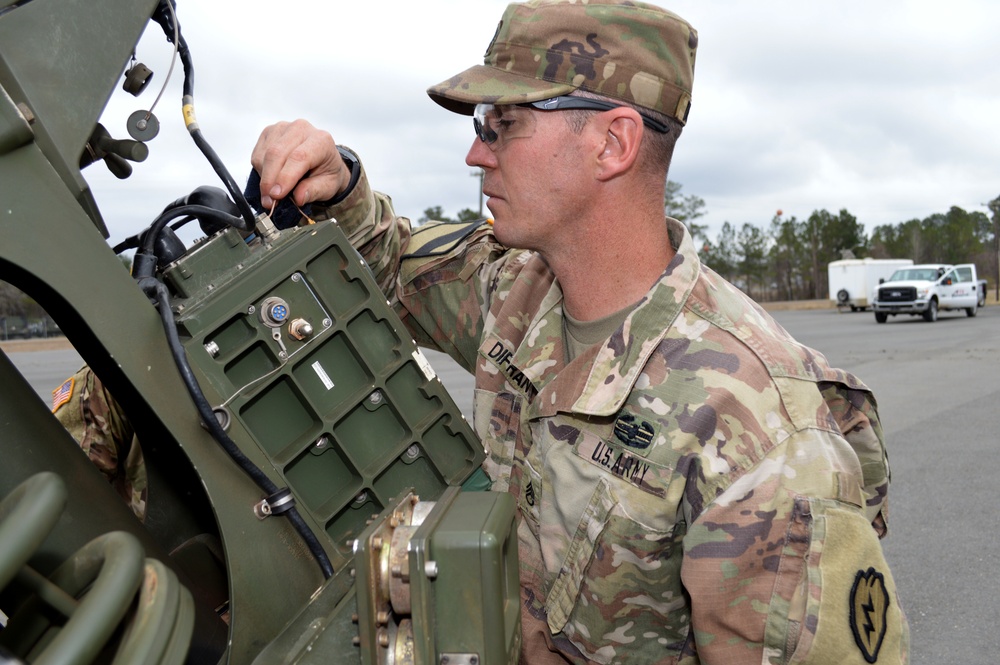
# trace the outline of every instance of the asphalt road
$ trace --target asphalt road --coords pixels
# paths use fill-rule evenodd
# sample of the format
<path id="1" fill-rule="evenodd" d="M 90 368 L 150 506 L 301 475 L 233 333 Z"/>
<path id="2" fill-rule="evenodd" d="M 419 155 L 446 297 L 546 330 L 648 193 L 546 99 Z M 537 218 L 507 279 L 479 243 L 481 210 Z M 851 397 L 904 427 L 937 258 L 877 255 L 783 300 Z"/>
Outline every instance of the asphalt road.
<path id="1" fill-rule="evenodd" d="M 833 364 L 855 373 L 875 391 L 890 451 L 893 479 L 890 495 L 890 535 L 883 543 L 912 627 L 912 665 L 951 663 L 994 665 L 1000 661 L 1000 633 L 995 626 L 999 608 L 996 559 L 1000 547 L 1000 518 L 994 496 L 1000 477 L 1000 410 L 1000 307 L 988 307 L 971 320 L 963 314 L 944 313 L 931 325 L 918 318 L 896 317 L 879 326 L 871 313 L 839 313 L 829 310 L 775 312 L 775 317 L 799 340 L 823 352 Z M 81 364 L 74 351 L 13 353 L 9 356 L 46 402 L 52 389 Z M 471 412 L 472 379 L 443 355 L 428 352 L 431 362 L 467 417 Z"/>

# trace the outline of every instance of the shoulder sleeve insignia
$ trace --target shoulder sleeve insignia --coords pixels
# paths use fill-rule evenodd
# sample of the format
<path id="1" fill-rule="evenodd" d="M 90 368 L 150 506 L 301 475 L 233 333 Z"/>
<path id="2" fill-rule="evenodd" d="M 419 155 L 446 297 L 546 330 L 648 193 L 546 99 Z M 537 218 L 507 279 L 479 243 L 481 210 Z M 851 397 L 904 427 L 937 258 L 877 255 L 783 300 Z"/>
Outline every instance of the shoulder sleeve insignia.
<path id="1" fill-rule="evenodd" d="M 884 576 L 872 567 L 865 571 L 858 571 L 851 590 L 850 607 L 850 625 L 857 645 L 868 663 L 875 664 L 887 629 L 887 616 L 889 605 L 889 596 L 885 586 Z"/>
<path id="2" fill-rule="evenodd" d="M 71 399 L 75 382 L 75 380 L 72 376 L 52 392 L 52 412 L 55 413 L 60 407 Z"/>

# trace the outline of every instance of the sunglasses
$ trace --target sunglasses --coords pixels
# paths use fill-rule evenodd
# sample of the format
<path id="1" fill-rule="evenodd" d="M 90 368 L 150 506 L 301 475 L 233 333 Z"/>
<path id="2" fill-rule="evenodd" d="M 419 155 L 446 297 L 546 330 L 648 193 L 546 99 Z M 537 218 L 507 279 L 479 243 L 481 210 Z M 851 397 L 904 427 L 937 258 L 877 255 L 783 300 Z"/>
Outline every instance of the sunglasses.
<path id="1" fill-rule="evenodd" d="M 498 105 L 482 103 L 475 106 L 473 117 L 475 131 L 479 138 L 493 150 L 497 150 L 509 139 L 530 137 L 535 131 L 535 115 L 529 112 L 532 108 L 545 111 L 568 110 L 576 109 L 604 111 L 623 107 L 623 105 L 601 100 L 571 96 L 558 96 L 549 99 L 521 104 L 505 105 Z M 669 132 L 668 126 L 639 112 L 644 125 L 654 131 L 665 134 Z"/>

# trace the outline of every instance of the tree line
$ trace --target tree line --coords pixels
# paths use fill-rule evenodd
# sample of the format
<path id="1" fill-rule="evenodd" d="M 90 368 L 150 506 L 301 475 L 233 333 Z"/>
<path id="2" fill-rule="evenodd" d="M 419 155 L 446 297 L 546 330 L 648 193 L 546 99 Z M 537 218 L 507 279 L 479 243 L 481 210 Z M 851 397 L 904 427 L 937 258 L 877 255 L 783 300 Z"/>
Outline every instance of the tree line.
<path id="1" fill-rule="evenodd" d="M 738 227 L 727 221 L 713 240 L 707 236 L 707 227 L 696 222 L 704 213 L 704 201 L 695 196 L 680 196 L 681 185 L 668 183 L 665 211 L 685 223 L 699 244 L 701 260 L 758 301 L 816 299 L 829 299 L 828 263 L 847 258 L 908 258 L 917 263 L 975 263 L 980 278 L 988 279 L 996 287 L 1000 252 L 1000 197 L 987 204 L 993 218 L 980 211 L 967 211 L 955 205 L 947 211 L 898 223 L 876 226 L 869 236 L 862 224 L 845 208 L 836 213 L 817 209 L 804 219 L 784 215 L 779 209 L 766 226 L 745 223 Z"/>
<path id="2" fill-rule="evenodd" d="M 726 221 L 714 238 L 709 237 L 707 226 L 697 222 L 707 213 L 705 201 L 696 195 L 684 195 L 680 184 L 668 180 L 664 204 L 665 214 L 685 223 L 698 245 L 701 261 L 759 301 L 829 299 L 828 263 L 847 258 L 908 258 L 917 263 L 976 263 L 978 275 L 996 285 L 1000 250 L 1000 197 L 988 203 L 993 219 L 979 211 L 970 211 L 954 206 L 947 212 L 895 224 L 876 226 L 869 236 L 864 227 L 846 208 L 834 213 L 827 210 L 815 210 L 805 219 L 785 215 L 779 209 L 766 226 L 747 222 L 738 226 Z M 424 210 L 417 224 L 430 220 L 451 221 L 472 221 L 483 216 L 470 208 L 462 209 L 455 218 L 449 218 L 439 205 Z"/>
<path id="3" fill-rule="evenodd" d="M 989 279 L 992 288 L 997 288 L 1000 251 L 1000 196 L 986 204 L 992 216 L 954 206 L 949 211 L 890 225 L 876 226 L 870 235 L 850 212 L 844 208 L 835 214 L 826 210 L 815 210 L 805 219 L 785 215 L 779 210 L 764 227 L 747 222 L 739 226 L 726 221 L 713 239 L 708 236 L 708 226 L 697 223 L 706 213 L 706 201 L 695 195 L 684 195 L 680 184 L 668 180 L 664 204 L 665 213 L 686 224 L 699 247 L 701 261 L 759 301 L 817 299 L 829 299 L 827 264 L 845 258 L 910 258 L 916 263 L 975 263 L 980 278 Z M 51 332 L 55 325 L 34 301 L 12 286 L 0 281 L 0 337 L 15 331 L 21 333 L 38 326 Z M 446 216 L 441 205 L 424 209 L 418 224 L 431 220 L 452 221 L 469 221 L 482 218 L 482 213 L 469 208 L 459 211 L 456 218 Z"/>

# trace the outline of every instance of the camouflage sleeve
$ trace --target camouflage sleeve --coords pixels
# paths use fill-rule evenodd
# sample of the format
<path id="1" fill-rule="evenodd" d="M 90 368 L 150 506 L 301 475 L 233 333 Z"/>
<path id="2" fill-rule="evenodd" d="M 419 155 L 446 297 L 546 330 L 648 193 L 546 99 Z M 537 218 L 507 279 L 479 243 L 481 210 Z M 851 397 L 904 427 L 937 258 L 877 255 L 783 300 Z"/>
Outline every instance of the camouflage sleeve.
<path id="1" fill-rule="evenodd" d="M 855 456 L 849 445 L 833 432 L 811 428 L 790 436 L 692 518 L 684 543 L 682 581 L 691 598 L 691 623 L 701 662 L 826 663 L 832 664 L 907 663 L 910 636 L 894 582 L 876 534 L 865 512 Z"/>
<path id="2" fill-rule="evenodd" d="M 78 443 L 83 451 L 131 508 L 134 514 L 142 521 L 145 516 L 147 493 L 146 471 L 141 449 L 127 418 L 119 405 L 88 366 L 85 366 L 53 392 L 53 414 Z"/>
<path id="3" fill-rule="evenodd" d="M 884 538 L 888 531 L 888 489 L 891 476 L 883 432 L 877 411 L 877 404 L 871 392 L 851 376 L 845 381 L 820 382 L 819 388 L 824 399 L 841 432 L 854 450 L 861 465 L 866 515 L 880 538 Z"/>
<path id="4" fill-rule="evenodd" d="M 324 208 L 313 205 L 316 220 L 335 218 L 371 269 L 379 285 L 418 344 L 445 352 L 471 372 L 477 356 L 489 295 L 498 282 L 497 275 L 506 269 L 507 250 L 496 242 L 490 226 L 484 220 L 462 223 L 430 222 L 412 230 L 409 219 L 395 215 L 390 197 L 372 190 L 362 165 L 360 176 L 354 188 L 342 202 Z"/>

